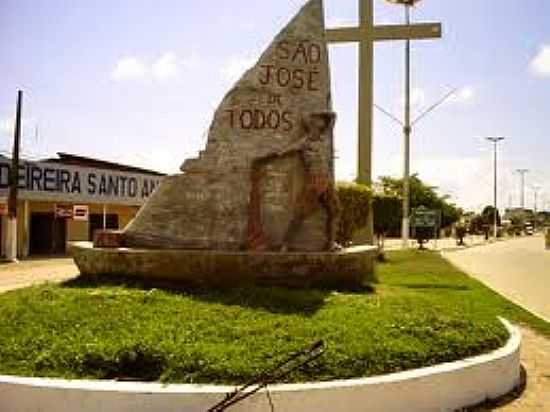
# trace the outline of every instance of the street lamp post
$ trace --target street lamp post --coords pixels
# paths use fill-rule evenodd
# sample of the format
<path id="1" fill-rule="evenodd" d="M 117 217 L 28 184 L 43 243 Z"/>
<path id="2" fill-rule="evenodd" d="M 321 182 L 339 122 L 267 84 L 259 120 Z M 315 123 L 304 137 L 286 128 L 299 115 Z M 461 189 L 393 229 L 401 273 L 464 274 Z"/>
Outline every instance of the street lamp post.
<path id="1" fill-rule="evenodd" d="M 534 194 L 534 213 L 536 214 L 538 211 L 538 194 L 542 187 L 541 185 L 536 184 L 532 186 L 532 187 Z"/>
<path id="2" fill-rule="evenodd" d="M 408 248 L 410 229 L 410 148 L 411 124 L 411 107 L 410 103 L 411 93 L 410 43 L 410 40 L 406 40 L 405 57 L 405 103 L 404 118 L 405 122 L 403 130 L 404 140 L 404 177 L 403 186 L 404 190 L 403 199 L 403 208 L 402 237 L 403 247 Z M 410 10 L 411 4 L 405 4 L 406 25 L 410 25 Z"/>
<path id="3" fill-rule="evenodd" d="M 525 177 L 526 173 L 529 173 L 530 169 L 516 169 L 516 171 L 521 177 L 521 207 L 524 211 L 525 209 Z"/>
<path id="4" fill-rule="evenodd" d="M 497 146 L 500 141 L 504 140 L 504 137 L 486 137 L 487 140 L 493 143 L 494 147 L 494 209 L 493 213 L 494 237 L 496 239 L 498 234 L 497 205 L 497 150 Z"/>
<path id="5" fill-rule="evenodd" d="M 331 28 L 326 30 L 327 41 L 334 43 L 359 42 L 359 118 L 358 133 L 359 137 L 358 152 L 358 167 L 357 182 L 370 185 L 372 181 L 372 117 L 373 95 L 373 47 L 376 42 L 400 40 L 416 40 L 440 38 L 442 34 L 442 28 L 440 23 L 426 23 L 402 25 L 389 24 L 374 25 L 374 0 L 359 0 L 359 19 L 360 23 L 358 27 Z M 412 6 L 420 0 L 386 0 L 392 3 L 401 5 Z M 367 227 L 368 239 L 371 244 L 373 236 L 372 223 L 372 206 Z"/>
<path id="6" fill-rule="evenodd" d="M 411 42 L 407 38 L 405 46 L 405 84 L 404 121 L 403 130 L 404 142 L 403 146 L 404 152 L 403 198 L 402 215 L 402 242 L 405 249 L 409 247 L 410 221 L 410 139 L 412 130 L 411 117 Z M 405 18 L 407 27 L 411 24 L 410 9 L 421 0 L 385 0 L 391 3 L 405 5 Z"/>

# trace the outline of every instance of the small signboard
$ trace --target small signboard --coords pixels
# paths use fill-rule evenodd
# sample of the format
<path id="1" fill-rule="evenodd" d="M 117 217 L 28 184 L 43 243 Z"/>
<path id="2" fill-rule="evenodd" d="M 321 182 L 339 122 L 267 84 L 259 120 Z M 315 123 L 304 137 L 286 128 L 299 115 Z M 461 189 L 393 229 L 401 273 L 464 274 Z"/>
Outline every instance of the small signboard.
<path id="1" fill-rule="evenodd" d="M 73 208 L 73 219 L 76 221 L 88 221 L 89 217 L 89 207 L 86 205 L 74 205 Z"/>
<path id="2" fill-rule="evenodd" d="M 61 219 L 65 218 L 69 219 L 73 217 L 73 207 L 69 205 L 57 204 L 55 206 L 55 217 Z"/>
<path id="3" fill-rule="evenodd" d="M 421 227 L 426 227 L 433 228 L 437 226 L 438 211 L 428 209 L 424 207 L 420 207 L 414 210 L 413 219 L 414 219 L 413 223 L 414 227 L 420 228 Z"/>
<path id="4" fill-rule="evenodd" d="M 423 249 L 423 244 L 428 240 L 433 239 L 437 239 L 441 220 L 441 211 L 429 209 L 423 206 L 421 206 L 413 210 L 412 219 L 413 235 L 417 240 L 420 246 L 420 249 Z"/>

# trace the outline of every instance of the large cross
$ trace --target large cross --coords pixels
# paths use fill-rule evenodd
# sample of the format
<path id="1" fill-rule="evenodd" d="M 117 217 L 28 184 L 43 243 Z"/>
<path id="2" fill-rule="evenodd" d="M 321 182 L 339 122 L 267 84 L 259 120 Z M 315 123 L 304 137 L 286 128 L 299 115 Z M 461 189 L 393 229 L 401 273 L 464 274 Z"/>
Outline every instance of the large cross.
<path id="1" fill-rule="evenodd" d="M 426 23 L 410 25 L 374 25 L 374 0 L 359 0 L 360 16 L 360 27 L 352 27 L 327 29 L 326 33 L 328 42 L 338 43 L 345 42 L 359 42 L 359 92 L 358 119 L 359 123 L 358 130 L 358 159 L 357 182 L 369 185 L 372 183 L 372 129 L 373 107 L 373 73 L 374 43 L 380 41 L 440 38 L 442 34 L 442 28 L 440 23 Z M 371 212 L 367 236 L 370 243 L 373 239 L 372 214 Z"/>

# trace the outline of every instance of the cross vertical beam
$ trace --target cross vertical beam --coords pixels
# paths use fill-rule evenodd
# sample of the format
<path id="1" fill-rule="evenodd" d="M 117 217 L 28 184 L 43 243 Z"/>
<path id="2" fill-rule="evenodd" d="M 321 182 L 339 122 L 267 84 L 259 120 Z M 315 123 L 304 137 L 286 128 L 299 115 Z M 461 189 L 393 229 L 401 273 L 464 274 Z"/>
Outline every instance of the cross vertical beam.
<path id="1" fill-rule="evenodd" d="M 373 111 L 373 104 L 374 66 L 372 63 L 374 60 L 374 42 L 369 38 L 369 40 L 360 42 L 359 51 L 359 85 L 368 85 L 364 87 L 359 86 L 358 119 L 358 159 L 357 182 L 372 187 L 372 149 Z M 370 33 L 373 31 L 374 23 L 372 0 L 361 0 L 360 5 L 360 15 L 361 29 L 363 37 L 370 37 Z M 372 203 L 369 206 L 366 233 L 366 239 L 367 243 L 374 244 L 374 223 L 373 208 Z"/>
<path id="2" fill-rule="evenodd" d="M 366 38 L 366 41 L 360 41 L 359 54 L 359 101 L 358 132 L 359 136 L 358 143 L 358 162 L 357 179 L 359 183 L 369 185 L 372 183 L 372 140 L 373 96 L 374 66 L 372 63 L 374 59 L 374 43 L 370 36 L 373 31 L 374 23 L 372 0 L 360 0 L 360 31 L 361 37 Z"/>
<path id="3" fill-rule="evenodd" d="M 333 28 L 325 30 L 327 42 L 339 43 L 346 42 L 354 42 L 359 43 L 359 91 L 358 114 L 358 150 L 357 179 L 358 183 L 372 185 L 372 142 L 374 69 L 374 42 L 379 41 L 441 38 L 441 23 L 427 23 L 411 25 L 374 25 L 374 0 L 359 0 L 359 9 L 360 21 L 359 27 Z M 369 219 L 367 229 L 367 242 L 372 244 L 374 240 L 372 206 L 369 211 Z"/>

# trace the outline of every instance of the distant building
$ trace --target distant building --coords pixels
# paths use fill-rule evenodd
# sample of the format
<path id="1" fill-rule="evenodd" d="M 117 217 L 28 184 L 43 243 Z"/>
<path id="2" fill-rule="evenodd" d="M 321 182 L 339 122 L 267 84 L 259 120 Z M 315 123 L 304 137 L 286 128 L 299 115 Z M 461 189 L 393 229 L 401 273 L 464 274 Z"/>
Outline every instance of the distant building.
<path id="1" fill-rule="evenodd" d="M 58 153 L 58 157 L 35 162 L 22 160 L 19 167 L 18 204 L 17 216 L 18 220 L 18 257 L 45 254 L 65 254 L 67 249 L 67 242 L 74 241 L 92 240 L 94 230 L 102 228 L 123 228 L 135 215 L 141 206 L 159 185 L 165 174 L 154 171 L 86 157 L 63 153 Z M 0 156 L 0 255 L 5 256 L 7 202 L 11 164 L 11 159 Z"/>

